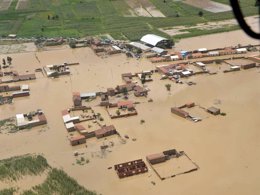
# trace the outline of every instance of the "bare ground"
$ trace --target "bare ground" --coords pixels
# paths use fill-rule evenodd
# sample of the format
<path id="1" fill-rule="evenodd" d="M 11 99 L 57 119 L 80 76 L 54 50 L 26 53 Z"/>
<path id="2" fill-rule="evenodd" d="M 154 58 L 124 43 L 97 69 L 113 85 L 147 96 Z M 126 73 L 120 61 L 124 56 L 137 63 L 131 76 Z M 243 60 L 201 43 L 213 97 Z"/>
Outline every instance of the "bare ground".
<path id="1" fill-rule="evenodd" d="M 11 5 L 12 0 L 0 0 L 0 11 L 8 10 L 9 6 Z"/>
<path id="2" fill-rule="evenodd" d="M 30 0 L 19 0 L 16 6 L 17 11 L 18 10 L 20 9 L 24 9 L 28 8 L 30 2 L 28 1 Z"/>
<path id="3" fill-rule="evenodd" d="M 165 28 L 161 28 L 160 30 L 170 35 L 170 36 L 174 36 L 180 34 L 185 34 L 189 33 L 189 29 L 193 29 L 208 30 L 219 29 L 232 26 L 238 25 L 237 21 L 234 19 L 229 19 L 231 20 L 226 20 L 215 22 L 200 23 L 196 25 L 192 26 L 177 26 L 170 28 L 171 27 Z M 255 30 L 257 31 L 258 27 L 259 18 L 256 16 L 249 16 L 251 17 L 247 17 L 246 20 L 251 27 Z"/>
<path id="4" fill-rule="evenodd" d="M 161 12 L 161 11 L 156 8 L 149 0 L 125 0 L 126 2 L 132 9 L 135 13 L 137 16 L 152 17 L 165 17 Z"/>
<path id="5" fill-rule="evenodd" d="M 215 13 L 222 12 L 231 11 L 232 8 L 228 5 L 227 5 L 220 3 L 208 0 L 184 0 L 183 2 L 187 4 L 191 5 L 195 7 L 201 8 L 207 11 Z"/>

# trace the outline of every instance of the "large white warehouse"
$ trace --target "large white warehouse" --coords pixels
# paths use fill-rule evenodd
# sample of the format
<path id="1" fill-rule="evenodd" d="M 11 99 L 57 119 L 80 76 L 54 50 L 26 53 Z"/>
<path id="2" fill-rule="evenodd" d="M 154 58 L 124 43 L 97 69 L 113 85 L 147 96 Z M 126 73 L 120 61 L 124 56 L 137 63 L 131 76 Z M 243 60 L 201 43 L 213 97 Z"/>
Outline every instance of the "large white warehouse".
<path id="1" fill-rule="evenodd" d="M 173 44 L 174 45 L 173 41 L 157 35 L 151 34 L 146 34 L 148 35 L 144 35 L 141 39 L 141 43 L 142 41 L 143 43 L 148 45 L 149 46 L 164 48 L 172 48 Z"/>

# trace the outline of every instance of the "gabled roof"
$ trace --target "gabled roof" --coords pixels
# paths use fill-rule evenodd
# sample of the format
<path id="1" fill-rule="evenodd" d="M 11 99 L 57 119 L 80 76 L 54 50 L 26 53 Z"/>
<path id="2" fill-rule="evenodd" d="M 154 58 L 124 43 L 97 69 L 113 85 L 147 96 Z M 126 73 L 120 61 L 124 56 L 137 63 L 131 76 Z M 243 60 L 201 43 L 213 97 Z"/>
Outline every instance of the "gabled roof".
<path id="1" fill-rule="evenodd" d="M 147 44 L 154 46 L 158 45 L 156 44 L 163 40 L 168 40 L 165 38 L 161 37 L 157 35 L 151 34 L 146 34 L 148 35 L 144 35 L 141 39 L 141 41 Z"/>

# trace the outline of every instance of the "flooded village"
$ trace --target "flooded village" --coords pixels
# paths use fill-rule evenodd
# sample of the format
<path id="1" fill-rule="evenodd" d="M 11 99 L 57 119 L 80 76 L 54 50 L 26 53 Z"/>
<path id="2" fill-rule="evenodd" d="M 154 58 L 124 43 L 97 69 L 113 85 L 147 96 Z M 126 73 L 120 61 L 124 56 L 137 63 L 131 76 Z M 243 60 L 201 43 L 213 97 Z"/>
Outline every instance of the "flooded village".
<path id="1" fill-rule="evenodd" d="M 173 194 L 235 194 L 241 191 L 248 195 L 260 189 L 257 184 L 259 175 L 256 170 L 260 161 L 255 155 L 259 150 L 259 117 L 260 47 L 259 42 L 249 38 L 240 31 L 231 32 L 186 39 L 179 41 L 171 48 L 173 43 L 162 37 L 150 34 L 140 37 L 140 41 L 130 43 L 117 41 L 94 39 L 76 42 L 75 45 L 48 46 L 40 51 L 24 51 L 17 53 L 0 53 L 0 59 L 12 58 L 11 63 L 1 64 L 0 75 L 0 140 L 1 144 L 0 153 L 2 158 L 29 153 L 42 153 L 53 167 L 62 168 L 82 185 L 103 194 Z M 210 44 L 221 37 L 224 41 Z M 228 35 L 233 37 L 229 40 L 225 39 Z M 243 183 L 243 188 L 236 183 Z M 240 35 L 241 41 L 235 38 Z"/>

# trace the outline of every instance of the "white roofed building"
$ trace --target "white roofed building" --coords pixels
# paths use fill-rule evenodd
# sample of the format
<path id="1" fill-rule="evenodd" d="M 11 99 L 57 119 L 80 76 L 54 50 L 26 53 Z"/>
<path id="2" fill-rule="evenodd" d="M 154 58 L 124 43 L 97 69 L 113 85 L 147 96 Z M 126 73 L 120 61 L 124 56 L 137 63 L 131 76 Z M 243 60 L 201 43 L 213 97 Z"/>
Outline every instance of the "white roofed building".
<path id="1" fill-rule="evenodd" d="M 160 36 L 152 34 L 146 34 L 148 35 L 144 35 L 141 39 L 141 43 L 142 42 L 148 45 L 149 46 L 164 48 L 172 48 L 173 44 L 174 45 L 172 40 L 170 40 Z"/>

